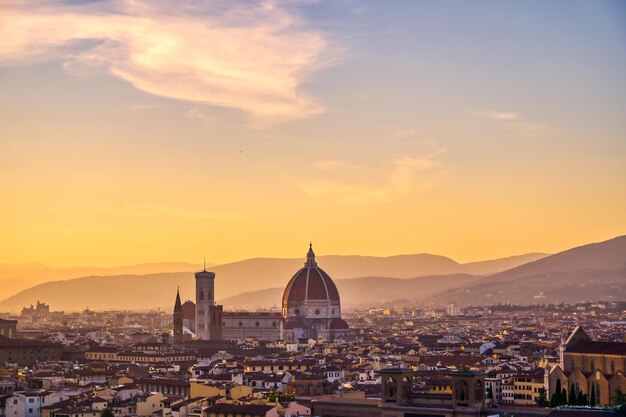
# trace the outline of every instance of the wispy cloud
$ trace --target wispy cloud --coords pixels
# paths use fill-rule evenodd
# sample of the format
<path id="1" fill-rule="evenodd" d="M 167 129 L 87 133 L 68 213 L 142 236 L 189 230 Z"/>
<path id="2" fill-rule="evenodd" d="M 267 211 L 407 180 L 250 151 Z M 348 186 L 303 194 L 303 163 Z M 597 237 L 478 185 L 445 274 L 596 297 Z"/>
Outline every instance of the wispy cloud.
<path id="1" fill-rule="evenodd" d="M 49 60 L 61 60 L 69 70 L 92 69 L 103 70 L 128 82 L 138 89 L 159 96 L 238 109 L 246 113 L 254 120 L 266 124 L 313 115 L 324 111 L 323 105 L 300 89 L 316 70 L 333 63 L 337 56 L 325 34 L 308 28 L 300 18 L 293 13 L 293 8 L 284 9 L 271 2 L 227 2 L 189 1 L 105 0 L 83 4 L 73 4 L 42 0 L 30 2 L 3 2 L 0 6 L 0 65 L 20 65 Z"/>
<path id="2" fill-rule="evenodd" d="M 300 187 L 310 196 L 316 198 L 333 198 L 341 202 L 360 205 L 364 204 L 388 201 L 401 195 L 407 195 L 417 192 L 423 192 L 433 188 L 444 174 L 441 160 L 437 157 L 446 152 L 446 148 L 440 148 L 430 153 L 422 156 L 402 155 L 393 155 L 378 171 L 369 167 L 342 161 L 319 161 L 314 164 L 320 170 L 333 172 L 333 179 L 310 181 L 301 181 Z"/>
<path id="3" fill-rule="evenodd" d="M 415 130 L 411 129 L 402 129 L 404 130 L 399 130 L 394 133 L 394 136 L 402 138 L 411 137 L 413 137 L 417 135 L 419 133 Z"/>
<path id="4" fill-rule="evenodd" d="M 207 126 L 213 126 L 217 123 L 217 119 L 211 115 L 207 114 L 202 110 L 198 108 L 194 108 L 186 112 L 185 116 L 190 119 L 198 120 L 203 124 Z"/>
<path id="5" fill-rule="evenodd" d="M 471 112 L 474 116 L 484 120 L 495 121 L 500 126 L 507 129 L 513 136 L 545 136 L 555 132 L 555 130 L 544 124 L 540 123 L 526 121 L 520 113 L 510 112 L 494 111 L 480 110 L 480 111 Z"/>
<path id="6" fill-rule="evenodd" d="M 241 218 L 239 215 L 230 213 L 219 213 L 207 211 L 163 206 L 147 205 L 133 205 L 127 207 L 128 210 L 138 216 L 151 217 L 171 217 L 187 219 L 210 220 L 236 220 Z"/>
<path id="7" fill-rule="evenodd" d="M 317 161 L 314 163 L 315 167 L 321 170 L 325 171 L 336 172 L 340 171 L 347 172 L 353 171 L 368 172 L 375 172 L 367 167 L 362 166 L 357 164 L 351 163 L 345 161 L 331 160 L 323 160 L 321 161 Z"/>
<path id="8" fill-rule="evenodd" d="M 135 111 L 144 111 L 158 109 L 163 107 L 162 105 L 154 104 L 133 104 L 129 106 L 129 109 Z"/>
<path id="9" fill-rule="evenodd" d="M 506 121 L 516 120 L 519 119 L 520 115 L 519 113 L 510 112 L 492 111 L 483 110 L 474 112 L 474 115 L 491 120 Z"/>
<path id="10" fill-rule="evenodd" d="M 65 207 L 48 207 L 47 210 L 55 212 L 66 212 L 69 210 L 79 212 L 92 212 L 112 214 L 122 214 L 141 217 L 163 217 L 185 219 L 210 220 L 238 220 L 242 218 L 241 215 L 233 213 L 215 212 L 207 210 L 200 210 L 169 206 L 142 204 L 124 204 L 117 206 L 72 206 L 71 208 Z"/>
<path id="11" fill-rule="evenodd" d="M 441 165 L 441 161 L 433 159 L 434 155 L 431 156 L 419 158 L 408 156 L 402 157 L 394 161 L 393 168 L 388 177 L 388 184 L 394 189 L 403 193 L 409 193 L 414 190 L 422 191 L 432 187 L 431 181 L 423 181 L 419 173 Z"/>

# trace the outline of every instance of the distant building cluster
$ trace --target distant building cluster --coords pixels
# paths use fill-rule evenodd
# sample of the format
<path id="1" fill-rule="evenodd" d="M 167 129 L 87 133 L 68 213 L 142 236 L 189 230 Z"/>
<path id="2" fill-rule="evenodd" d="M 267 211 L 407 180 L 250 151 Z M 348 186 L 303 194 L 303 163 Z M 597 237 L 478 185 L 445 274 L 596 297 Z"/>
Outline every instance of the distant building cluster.
<path id="1" fill-rule="evenodd" d="M 37 302 L 35 306 L 31 305 L 30 307 L 23 307 L 21 314 L 23 316 L 38 317 L 42 317 L 46 316 L 50 314 L 50 308 L 48 304 Z"/>
<path id="2" fill-rule="evenodd" d="M 317 265 L 311 244 L 305 264 L 291 279 L 286 286 L 282 299 L 282 312 L 234 312 L 224 311 L 224 306 L 215 304 L 215 274 L 205 270 L 195 274 L 196 290 L 195 312 L 192 323 L 188 319 L 187 324 L 193 324 L 196 332 L 188 331 L 189 336 L 201 340 L 233 340 L 251 338 L 269 341 L 274 340 L 294 340 L 304 338 L 321 338 L 329 340 L 350 338 L 350 329 L 346 321 L 342 319 L 340 297 L 336 285 L 327 273 Z M 180 296 L 177 292 L 173 318 L 175 342 L 182 342 L 185 338 L 184 333 L 185 315 L 180 300 Z M 187 316 L 191 319 L 190 308 Z"/>

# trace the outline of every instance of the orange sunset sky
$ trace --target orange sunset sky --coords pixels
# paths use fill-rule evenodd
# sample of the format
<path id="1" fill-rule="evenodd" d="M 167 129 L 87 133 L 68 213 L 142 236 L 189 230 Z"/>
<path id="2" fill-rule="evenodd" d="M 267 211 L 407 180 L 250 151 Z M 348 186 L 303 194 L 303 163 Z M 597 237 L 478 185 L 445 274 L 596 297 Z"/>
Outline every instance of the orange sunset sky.
<path id="1" fill-rule="evenodd" d="M 0 2 L 0 263 L 42 262 L 52 266 L 87 265 L 107 266 L 165 260 L 222 263 L 252 257 L 302 257 L 312 240 L 318 254 L 386 255 L 427 252 L 449 256 L 461 262 L 532 252 L 554 252 L 626 233 L 626 5 L 620 1 L 475 1 L 295 1 L 284 2 L 30 1 Z"/>

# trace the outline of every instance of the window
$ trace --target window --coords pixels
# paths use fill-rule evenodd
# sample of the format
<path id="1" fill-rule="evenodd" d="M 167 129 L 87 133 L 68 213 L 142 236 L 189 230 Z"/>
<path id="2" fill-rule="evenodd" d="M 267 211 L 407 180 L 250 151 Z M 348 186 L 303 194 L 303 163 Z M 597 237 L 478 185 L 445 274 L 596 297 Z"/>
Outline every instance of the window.
<path id="1" fill-rule="evenodd" d="M 204 300 L 204 294 L 202 290 L 200 290 L 199 294 L 199 298 L 200 300 Z"/>

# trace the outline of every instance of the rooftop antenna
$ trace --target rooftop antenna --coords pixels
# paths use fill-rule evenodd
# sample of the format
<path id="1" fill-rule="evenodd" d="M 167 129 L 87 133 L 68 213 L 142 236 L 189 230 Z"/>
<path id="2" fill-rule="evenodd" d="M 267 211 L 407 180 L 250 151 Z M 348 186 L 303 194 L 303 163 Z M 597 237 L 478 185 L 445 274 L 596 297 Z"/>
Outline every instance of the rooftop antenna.
<path id="1" fill-rule="evenodd" d="M 206 257 L 204 257 L 204 265 L 203 269 L 205 273 L 206 271 Z"/>

